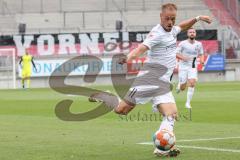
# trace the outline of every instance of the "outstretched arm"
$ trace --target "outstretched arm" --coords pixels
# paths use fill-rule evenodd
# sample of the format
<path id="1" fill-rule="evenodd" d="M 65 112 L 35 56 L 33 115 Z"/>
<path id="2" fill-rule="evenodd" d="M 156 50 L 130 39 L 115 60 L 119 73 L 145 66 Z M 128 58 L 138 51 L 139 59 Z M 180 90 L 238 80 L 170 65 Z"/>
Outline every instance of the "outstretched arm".
<path id="1" fill-rule="evenodd" d="M 127 56 L 127 58 L 124 58 L 119 61 L 120 64 L 128 63 L 127 62 L 137 58 L 138 57 L 143 54 L 148 50 L 150 49 L 145 45 L 144 44 L 140 44 L 137 48 L 131 51 Z"/>
<path id="2" fill-rule="evenodd" d="M 198 16 L 194 18 L 183 21 L 178 25 L 181 29 L 181 31 L 185 31 L 192 27 L 195 23 L 199 21 L 203 21 L 209 24 L 213 21 L 212 20 L 209 16 L 201 15 L 199 16 Z"/>

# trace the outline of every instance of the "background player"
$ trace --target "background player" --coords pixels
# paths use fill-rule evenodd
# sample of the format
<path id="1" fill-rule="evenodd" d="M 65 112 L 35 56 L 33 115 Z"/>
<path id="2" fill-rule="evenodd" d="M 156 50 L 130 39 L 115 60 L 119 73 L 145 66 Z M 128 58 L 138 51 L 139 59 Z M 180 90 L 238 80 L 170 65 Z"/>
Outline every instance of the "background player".
<path id="1" fill-rule="evenodd" d="M 152 64 L 152 68 L 154 68 L 160 72 L 166 68 L 167 68 L 167 72 L 163 76 L 159 77 L 155 77 L 151 78 L 148 85 L 155 87 L 155 83 L 149 84 L 153 81 L 157 81 L 161 80 L 166 82 L 170 84 L 170 78 L 172 74 L 176 64 L 176 52 L 177 44 L 176 46 L 177 37 L 178 33 L 188 29 L 198 21 L 201 20 L 211 24 L 211 20 L 209 16 L 200 16 L 182 22 L 177 26 L 174 27 L 177 13 L 177 8 L 175 4 L 169 3 L 162 6 L 162 10 L 160 15 L 161 23 L 154 27 L 147 37 L 143 43 L 139 45 L 136 49 L 132 51 L 128 54 L 126 59 L 122 59 L 121 63 L 131 62 L 134 59 L 148 51 L 148 55 L 147 56 L 148 60 L 147 64 Z M 171 132 L 173 132 L 174 123 L 177 116 L 177 107 L 174 98 L 170 89 L 170 85 L 162 86 L 169 91 L 164 94 L 156 96 L 154 95 L 147 97 L 138 97 L 138 91 L 145 88 L 142 86 L 132 86 L 122 101 L 119 102 L 117 97 L 103 92 L 93 94 L 90 98 L 92 102 L 93 100 L 102 101 L 109 107 L 113 108 L 116 113 L 126 115 L 134 108 L 136 104 L 143 104 L 149 101 L 153 102 L 153 107 L 159 111 L 163 116 L 163 120 L 160 126 L 159 130 L 163 130 L 165 129 Z M 165 152 L 158 149 L 154 149 L 154 154 L 161 156 L 165 155 L 168 156 L 174 155 L 175 156 L 180 153 L 178 149 L 174 148 L 169 151 Z M 162 67 L 157 68 L 154 66 L 157 64 Z M 159 88 L 160 92 L 162 90 Z"/>
<path id="2" fill-rule="evenodd" d="M 198 78 L 197 75 L 197 57 L 200 56 L 200 63 L 204 65 L 204 53 L 202 43 L 196 40 L 195 41 L 196 35 L 196 31 L 194 28 L 190 28 L 187 32 L 188 39 L 185 40 L 179 43 L 177 50 L 177 57 L 180 59 L 179 64 L 179 71 L 178 76 L 179 74 L 179 80 L 177 88 L 177 93 L 184 90 L 188 86 L 187 96 L 187 100 L 185 104 L 185 107 L 189 109 L 191 108 L 191 102 L 194 92 L 196 83 Z"/>
<path id="3" fill-rule="evenodd" d="M 21 57 L 19 64 L 21 66 L 22 70 L 22 88 L 25 88 L 25 79 L 27 82 L 27 88 L 30 88 L 30 79 L 32 71 L 32 65 L 33 65 L 35 70 L 37 70 L 35 64 L 33 60 L 33 56 L 30 55 L 27 50 L 25 50 L 25 54 Z"/>

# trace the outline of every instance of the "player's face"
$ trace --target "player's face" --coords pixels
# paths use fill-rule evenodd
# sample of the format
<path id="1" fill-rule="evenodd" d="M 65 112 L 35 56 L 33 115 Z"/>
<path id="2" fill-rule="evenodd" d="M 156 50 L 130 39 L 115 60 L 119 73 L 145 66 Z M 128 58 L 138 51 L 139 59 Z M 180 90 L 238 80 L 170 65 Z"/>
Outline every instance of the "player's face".
<path id="1" fill-rule="evenodd" d="M 173 26 L 174 26 L 176 18 L 176 10 L 165 9 L 160 15 L 161 19 L 161 24 L 164 29 L 168 32 L 170 32 L 171 31 Z"/>
<path id="2" fill-rule="evenodd" d="M 188 36 L 188 38 L 193 39 L 197 38 L 196 37 L 196 30 L 194 29 L 189 29 L 187 34 Z"/>

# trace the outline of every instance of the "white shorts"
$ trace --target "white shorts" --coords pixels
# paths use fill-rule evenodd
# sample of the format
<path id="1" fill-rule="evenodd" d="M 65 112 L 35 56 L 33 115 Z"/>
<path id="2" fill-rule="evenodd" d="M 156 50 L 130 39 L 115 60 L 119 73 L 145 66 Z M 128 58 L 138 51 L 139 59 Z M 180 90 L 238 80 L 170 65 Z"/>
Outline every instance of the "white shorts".
<path id="1" fill-rule="evenodd" d="M 184 84 L 188 81 L 186 80 L 193 79 L 197 80 L 198 78 L 198 72 L 196 68 L 189 68 L 187 69 L 179 69 L 179 82 L 180 84 Z"/>
<path id="2" fill-rule="evenodd" d="M 172 96 L 172 92 L 170 92 L 166 93 L 166 94 L 155 97 L 148 97 L 140 98 L 136 98 L 136 104 L 145 104 L 150 101 L 152 103 L 152 107 L 154 112 L 159 112 L 157 107 L 159 104 L 168 103 L 175 103 L 175 100 L 173 94 Z"/>
<path id="3" fill-rule="evenodd" d="M 137 77 L 132 84 L 131 87 L 126 94 L 124 98 L 123 98 L 126 103 L 130 105 L 143 104 L 148 103 L 146 102 L 151 101 L 153 105 L 154 110 L 158 109 L 157 108 L 157 105 L 164 103 L 175 103 L 175 101 L 171 91 L 171 87 L 170 78 L 173 72 L 173 69 L 169 69 L 159 64 L 152 63 L 150 64 L 146 64 L 144 70 L 140 71 Z"/>

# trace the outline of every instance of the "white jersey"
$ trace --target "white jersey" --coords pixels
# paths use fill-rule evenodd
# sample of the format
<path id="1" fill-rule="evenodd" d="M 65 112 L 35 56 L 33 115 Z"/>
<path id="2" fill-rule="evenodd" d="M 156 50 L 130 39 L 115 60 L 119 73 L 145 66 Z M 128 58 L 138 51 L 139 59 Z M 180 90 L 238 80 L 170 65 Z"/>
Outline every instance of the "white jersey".
<path id="1" fill-rule="evenodd" d="M 204 54 L 203 47 L 201 42 L 195 40 L 194 43 L 190 43 L 189 40 L 185 40 L 181 42 L 180 42 L 177 48 L 177 53 L 183 54 L 182 55 L 190 58 L 190 60 L 186 61 L 180 60 L 179 64 L 179 68 L 181 69 L 188 68 L 196 68 L 197 66 L 197 60 L 198 55 L 202 55 Z"/>
<path id="2" fill-rule="evenodd" d="M 157 63 L 163 65 L 169 69 L 169 70 L 173 70 L 175 68 L 176 62 L 176 53 L 177 43 L 176 45 L 177 40 L 177 36 L 181 31 L 180 27 L 176 26 L 173 26 L 172 30 L 169 32 L 165 31 L 161 25 L 159 24 L 153 28 L 143 43 L 145 45 L 149 48 L 148 55 L 148 63 Z"/>

